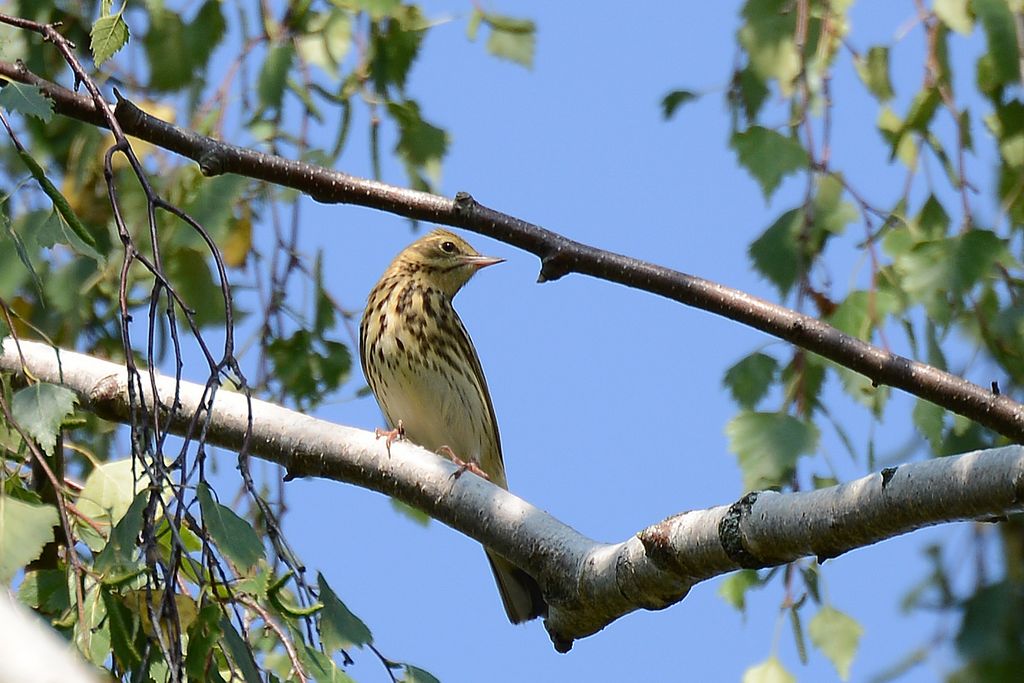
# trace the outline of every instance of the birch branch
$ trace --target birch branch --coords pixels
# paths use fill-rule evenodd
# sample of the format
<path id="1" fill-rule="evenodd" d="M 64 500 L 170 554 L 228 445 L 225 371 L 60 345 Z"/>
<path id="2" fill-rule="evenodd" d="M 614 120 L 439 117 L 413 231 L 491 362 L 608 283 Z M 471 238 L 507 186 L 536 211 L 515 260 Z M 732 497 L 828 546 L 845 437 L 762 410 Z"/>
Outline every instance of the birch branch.
<path id="1" fill-rule="evenodd" d="M 461 228 L 492 237 L 536 255 L 541 261 L 539 281 L 552 281 L 575 272 L 645 291 L 732 319 L 816 353 L 868 377 L 877 386 L 888 384 L 973 420 L 1015 441 L 1024 442 L 1024 405 L 1007 396 L 934 367 L 891 352 L 845 334 L 823 321 L 722 284 L 575 241 L 548 229 L 480 204 L 469 193 L 459 192 L 454 199 L 392 185 L 222 142 L 170 124 L 145 112 L 119 94 L 114 117 L 126 133 L 195 161 L 206 176 L 233 173 L 295 189 L 321 202 L 360 205 L 415 219 Z M 35 86 L 53 101 L 57 113 L 100 126 L 109 126 L 92 99 L 34 75 L 23 63 L 0 62 L 0 76 Z"/>
<path id="2" fill-rule="evenodd" d="M 569 651 L 574 640 L 594 634 L 621 617 L 638 609 L 663 609 L 681 601 L 695 583 L 738 569 L 774 566 L 808 555 L 824 559 L 926 526 L 961 520 L 997 518 L 1024 508 L 1024 447 L 1012 446 L 899 466 L 838 486 L 804 493 L 751 492 L 733 504 L 680 513 L 646 528 L 621 543 L 596 542 L 516 496 L 468 472 L 455 479 L 456 467 L 445 459 L 407 442 L 394 442 L 389 455 L 383 441 L 370 432 L 320 420 L 263 401 L 253 400 L 251 454 L 285 467 L 290 477 L 320 477 L 353 484 L 395 497 L 502 554 L 537 578 L 551 607 L 545 626 L 557 651 Z M 123 422 L 128 418 L 125 366 L 37 343 L 6 338 L 0 348 L 0 372 L 23 373 L 73 389 L 85 408 L 107 419 Z M 235 451 L 241 446 L 249 416 L 245 396 L 223 389 L 214 396 L 208 442 Z M 186 430 L 204 392 L 204 386 L 182 381 L 178 414 L 168 416 L 172 432 Z M 174 396 L 174 377 L 158 376 L 156 386 L 160 396 Z"/>
<path id="3" fill-rule="evenodd" d="M 81 659 L 77 651 L 45 622 L 14 598 L 6 586 L 0 585 L 0 652 L 0 683 L 103 683 L 100 674 Z"/>

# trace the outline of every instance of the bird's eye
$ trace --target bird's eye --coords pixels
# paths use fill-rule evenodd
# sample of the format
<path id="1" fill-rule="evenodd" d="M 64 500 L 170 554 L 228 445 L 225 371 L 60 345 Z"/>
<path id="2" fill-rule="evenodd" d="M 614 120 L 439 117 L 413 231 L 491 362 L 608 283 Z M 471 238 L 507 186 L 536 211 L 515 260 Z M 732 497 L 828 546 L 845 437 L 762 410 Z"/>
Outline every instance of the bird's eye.
<path id="1" fill-rule="evenodd" d="M 441 250 L 449 254 L 455 253 L 456 249 L 456 245 L 451 241 L 444 241 L 440 246 Z"/>

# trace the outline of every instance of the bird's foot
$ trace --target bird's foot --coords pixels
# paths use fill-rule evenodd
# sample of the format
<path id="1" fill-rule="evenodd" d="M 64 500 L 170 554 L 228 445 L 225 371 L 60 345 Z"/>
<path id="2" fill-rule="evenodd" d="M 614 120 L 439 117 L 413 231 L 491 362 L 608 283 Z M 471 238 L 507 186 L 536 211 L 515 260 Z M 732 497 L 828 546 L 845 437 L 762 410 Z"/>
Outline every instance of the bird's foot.
<path id="1" fill-rule="evenodd" d="M 386 446 L 387 452 L 390 458 L 391 453 L 390 449 L 393 442 L 405 438 L 405 432 L 403 424 L 400 419 L 398 422 L 397 428 L 389 430 L 385 430 L 379 427 L 375 429 L 375 436 L 378 440 L 382 437 L 386 437 Z"/>
<path id="2" fill-rule="evenodd" d="M 485 472 L 475 463 L 471 461 L 463 461 L 457 456 L 449 446 L 445 445 L 438 449 L 438 453 L 447 457 L 459 468 L 452 476 L 457 480 L 464 472 L 469 471 L 486 480 L 490 479 L 489 475 Z"/>

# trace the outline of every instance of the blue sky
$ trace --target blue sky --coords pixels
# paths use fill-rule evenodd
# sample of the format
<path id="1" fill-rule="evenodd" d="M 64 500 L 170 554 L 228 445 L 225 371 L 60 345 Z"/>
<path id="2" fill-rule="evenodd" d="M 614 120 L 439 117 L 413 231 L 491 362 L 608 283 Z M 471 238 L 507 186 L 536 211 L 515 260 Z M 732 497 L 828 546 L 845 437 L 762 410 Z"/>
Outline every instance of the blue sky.
<path id="1" fill-rule="evenodd" d="M 408 83 L 426 118 L 452 132 L 451 150 L 443 170 L 442 193 L 470 192 L 481 202 L 584 242 L 635 256 L 777 300 L 779 295 L 752 271 L 745 249 L 752 239 L 799 199 L 803 181 L 788 181 L 771 206 L 728 148 L 729 119 L 723 96 L 734 62 L 739 3 L 590 4 L 523 2 L 487 6 L 496 11 L 534 18 L 540 27 L 533 71 L 486 56 L 483 44 L 464 39 L 469 3 L 428 2 L 427 16 L 452 18 L 431 30 Z M 536 258 L 481 236 L 465 235 L 478 250 L 508 260 L 479 274 L 455 301 L 476 344 L 493 394 L 512 491 L 593 538 L 616 542 L 672 513 L 732 502 L 743 492 L 740 473 L 722 430 L 736 411 L 721 383 L 726 368 L 759 347 L 786 358 L 783 343 L 723 318 L 609 283 L 577 276 L 538 286 Z M 805 681 L 833 680 L 835 670 L 813 649 L 807 666 L 799 663 L 787 621 L 778 616 L 784 593 L 779 582 L 752 596 L 745 617 L 717 597 L 718 579 L 697 586 L 683 602 L 664 611 L 631 614 L 561 655 L 554 652 L 539 622 L 513 628 L 506 621 L 482 551 L 475 542 L 437 523 L 421 528 L 393 511 L 386 497 L 334 482 L 306 480 L 288 483 L 286 532 L 309 568 L 322 571 L 347 605 L 369 625 L 383 654 L 424 667 L 444 681 L 732 680 L 776 650 L 790 671 Z M 941 633 L 954 633 L 957 623 L 901 614 L 898 600 L 929 571 L 921 549 L 929 542 L 948 540 L 964 554 L 971 527 L 955 524 L 915 534 L 826 562 L 822 580 L 830 603 L 861 621 L 866 629 L 851 677 L 863 681 Z M 365 296 L 394 254 L 415 237 L 404 219 L 356 207 L 319 205 L 307 199 L 303 211 L 304 250 L 326 252 L 328 286 L 344 306 L 361 311 Z M 843 58 L 833 85 L 836 135 L 833 159 L 855 184 L 884 207 L 892 199 L 903 171 L 886 165 L 887 153 L 873 127 L 877 112 Z M 866 474 L 863 454 L 873 429 L 882 460 L 912 440 L 908 400 L 897 399 L 885 425 L 876 426 L 831 383 L 828 395 L 837 416 L 856 438 L 861 457 L 855 463 L 827 432 L 821 450 L 844 479 Z M 851 40 L 860 50 L 887 41 L 913 16 L 913 4 L 874 0 L 856 4 Z M 920 83 L 920 32 L 901 42 L 894 53 L 898 112 Z M 384 423 L 372 399 L 338 400 L 317 410 L 324 419 L 371 429 Z M 867 269 L 855 251 L 847 249 L 830 270 L 836 296 L 865 281 Z M 677 86 L 708 93 L 667 123 L 661 119 L 659 99 Z M 355 134 L 338 168 L 357 175 L 371 175 L 364 137 Z M 388 679 L 373 655 L 357 652 L 353 676 L 363 682 Z M 903 681 L 930 681 L 953 660 L 941 650 Z M 405 184 L 400 166 L 385 159 L 385 181 Z M 954 53 L 954 67 L 971 77 L 974 57 Z M 804 475 L 828 471 L 820 457 L 800 468 Z M 344 397 L 363 384 L 357 368 Z M 365 113 L 358 113 L 352 131 L 365 130 Z M 855 223 L 848 245 L 861 235 Z"/>

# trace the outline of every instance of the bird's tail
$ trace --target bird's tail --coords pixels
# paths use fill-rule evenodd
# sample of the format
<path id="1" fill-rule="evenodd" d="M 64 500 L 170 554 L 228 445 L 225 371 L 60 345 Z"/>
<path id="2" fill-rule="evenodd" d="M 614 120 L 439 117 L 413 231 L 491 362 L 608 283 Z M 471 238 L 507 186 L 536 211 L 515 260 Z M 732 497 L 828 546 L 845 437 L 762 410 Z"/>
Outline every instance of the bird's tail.
<path id="1" fill-rule="evenodd" d="M 541 592 L 539 584 L 527 573 L 504 558 L 489 551 L 486 551 L 499 591 L 505 610 L 510 621 L 515 624 L 539 617 L 547 616 L 548 606 Z"/>

